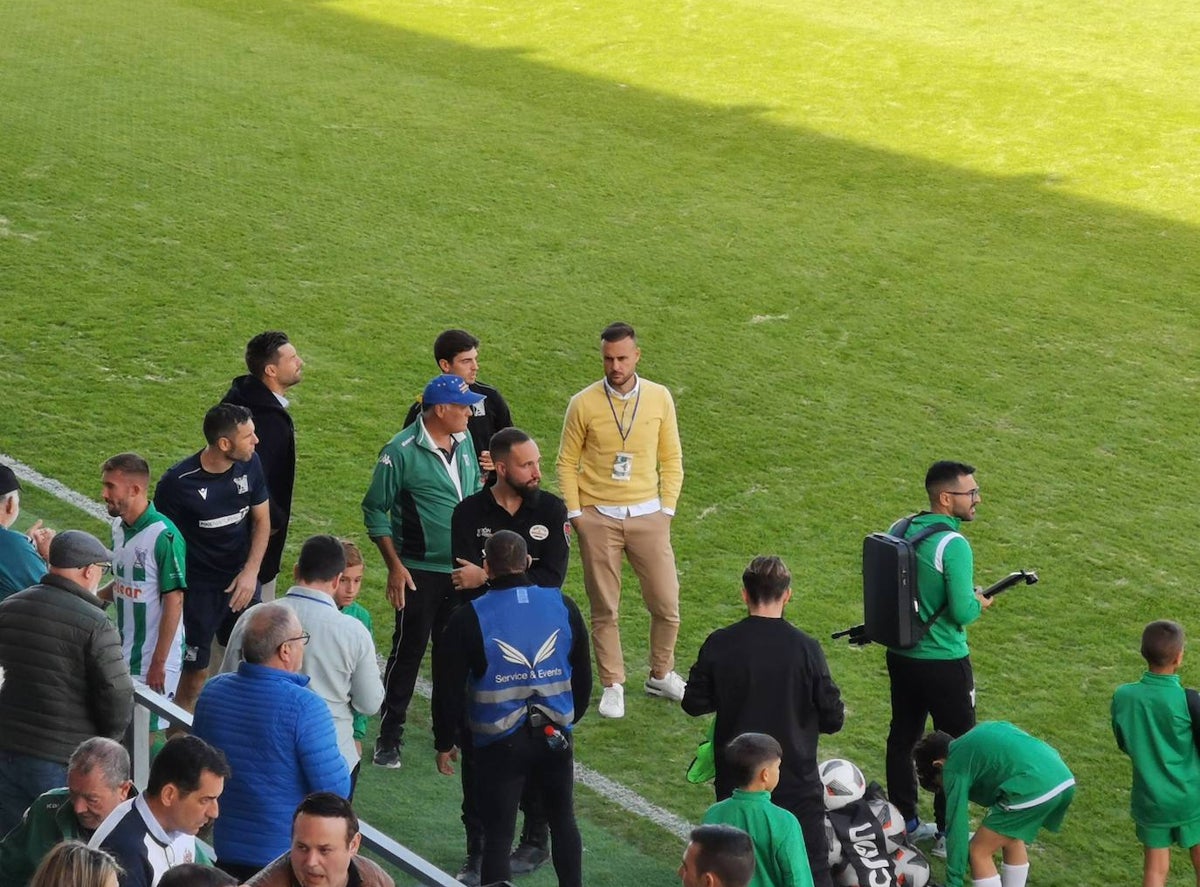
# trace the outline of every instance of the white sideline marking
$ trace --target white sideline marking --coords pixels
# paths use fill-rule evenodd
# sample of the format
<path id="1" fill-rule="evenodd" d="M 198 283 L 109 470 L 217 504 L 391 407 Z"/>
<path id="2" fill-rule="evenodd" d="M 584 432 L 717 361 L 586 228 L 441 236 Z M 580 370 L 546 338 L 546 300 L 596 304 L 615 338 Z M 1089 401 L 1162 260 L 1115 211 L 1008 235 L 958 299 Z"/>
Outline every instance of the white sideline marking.
<path id="1" fill-rule="evenodd" d="M 575 780 L 620 807 L 651 822 L 682 840 L 688 840 L 692 824 L 642 797 L 632 790 L 576 761 L 575 766 Z M 102 521 L 111 520 L 105 508 L 54 479 L 47 477 L 29 466 L 1 452 L 0 462 L 7 464 L 20 479 L 51 494 L 57 498 Z M 424 678 L 418 678 L 416 691 L 427 700 L 431 695 L 431 685 Z"/>

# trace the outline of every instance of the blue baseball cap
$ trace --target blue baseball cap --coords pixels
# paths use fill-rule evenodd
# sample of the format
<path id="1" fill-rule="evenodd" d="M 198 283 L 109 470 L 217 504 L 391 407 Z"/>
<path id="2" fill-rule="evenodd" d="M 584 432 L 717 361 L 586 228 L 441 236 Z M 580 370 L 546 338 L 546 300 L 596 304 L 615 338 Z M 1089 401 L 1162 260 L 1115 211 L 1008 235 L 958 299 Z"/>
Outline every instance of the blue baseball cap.
<path id="1" fill-rule="evenodd" d="M 429 382 L 424 389 L 422 397 L 422 406 L 432 406 L 442 404 L 452 404 L 472 406 L 479 403 L 485 399 L 484 395 L 478 394 L 470 390 L 467 382 L 459 376 L 450 374 L 444 374 L 436 377 Z"/>

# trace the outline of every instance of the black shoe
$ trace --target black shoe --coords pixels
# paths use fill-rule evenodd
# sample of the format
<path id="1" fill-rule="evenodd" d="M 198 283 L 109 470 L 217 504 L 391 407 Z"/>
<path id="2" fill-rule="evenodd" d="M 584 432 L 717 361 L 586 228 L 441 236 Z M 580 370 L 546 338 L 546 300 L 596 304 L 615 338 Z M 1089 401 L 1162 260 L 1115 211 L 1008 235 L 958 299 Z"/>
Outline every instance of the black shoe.
<path id="1" fill-rule="evenodd" d="M 481 854 L 469 853 L 459 871 L 455 876 L 455 879 L 468 887 L 480 887 L 481 881 L 481 870 L 482 858 Z"/>
<path id="2" fill-rule="evenodd" d="M 528 843 L 520 843 L 510 856 L 510 867 L 513 875 L 517 876 L 531 873 L 547 862 L 550 858 L 549 852 L 543 847 Z"/>
<path id="3" fill-rule="evenodd" d="M 388 742 L 380 738 L 376 743 L 373 755 L 373 764 L 379 766 L 391 769 L 398 769 L 402 767 L 401 754 L 401 741 Z"/>

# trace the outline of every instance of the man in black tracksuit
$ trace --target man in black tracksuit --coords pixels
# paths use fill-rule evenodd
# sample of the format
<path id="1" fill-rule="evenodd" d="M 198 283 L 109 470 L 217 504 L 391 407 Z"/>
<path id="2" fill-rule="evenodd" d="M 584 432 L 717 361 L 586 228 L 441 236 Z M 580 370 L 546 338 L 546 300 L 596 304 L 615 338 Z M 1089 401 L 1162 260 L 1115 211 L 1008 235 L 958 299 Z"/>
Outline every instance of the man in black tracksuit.
<path id="1" fill-rule="evenodd" d="M 283 331 L 267 331 L 252 338 L 247 344 L 245 357 L 248 373 L 234 379 L 222 402 L 240 405 L 251 411 L 258 440 L 255 450 L 262 465 L 270 496 L 271 536 L 258 574 L 263 600 L 275 599 L 275 583 L 287 537 L 295 478 L 296 454 L 294 423 L 288 411 L 287 391 L 301 381 L 304 363 Z"/>
<path id="2" fill-rule="evenodd" d="M 815 640 L 783 619 L 783 608 L 791 596 L 791 575 L 778 557 L 756 557 L 744 571 L 742 595 L 750 614 L 737 624 L 713 632 L 703 644 L 688 679 L 681 707 L 692 716 L 715 712 L 716 798 L 723 801 L 738 787 L 723 760 L 722 750 L 733 737 L 749 731 L 772 735 L 784 748 L 779 784 L 772 794 L 772 802 L 792 812 L 801 824 L 815 887 L 832 887 L 825 834 L 823 792 L 817 766 L 818 733 L 836 733 L 844 723 L 844 708 L 838 687 L 831 678 L 823 652 Z"/>
<path id="3" fill-rule="evenodd" d="M 451 523 L 452 551 L 456 568 L 451 576 L 455 587 L 474 599 L 488 588 L 483 566 L 483 550 L 488 539 L 499 530 L 512 530 L 524 539 L 532 562 L 526 571 L 531 584 L 547 588 L 561 588 L 565 579 L 569 555 L 569 525 L 563 500 L 540 488 L 540 453 L 536 443 L 524 432 L 511 426 L 494 434 L 489 445 L 496 474 L 496 484 L 464 499 L 454 510 Z M 548 860 L 548 825 L 539 796 L 529 785 L 522 799 L 525 823 L 518 846 L 512 855 L 511 866 L 514 876 L 531 872 Z M 457 878 L 466 885 L 479 884 L 483 839 L 474 801 L 474 757 L 467 733 L 462 744 L 463 821 L 467 834 L 468 857 Z"/>
<path id="4" fill-rule="evenodd" d="M 532 782 L 543 799 L 551 836 L 553 860 L 559 887 L 582 887 L 582 847 L 573 809 L 573 726 L 587 710 L 592 686 L 590 647 L 584 622 L 575 603 L 558 589 L 536 586 L 523 571 L 530 561 L 521 535 L 501 529 L 486 542 L 487 592 L 453 613 L 434 654 L 433 723 L 438 770 L 450 776 L 461 735 L 469 731 L 474 750 L 477 811 L 483 834 L 482 883 L 491 884 L 510 878 L 510 850 L 515 830 L 518 803 L 526 784 Z"/>

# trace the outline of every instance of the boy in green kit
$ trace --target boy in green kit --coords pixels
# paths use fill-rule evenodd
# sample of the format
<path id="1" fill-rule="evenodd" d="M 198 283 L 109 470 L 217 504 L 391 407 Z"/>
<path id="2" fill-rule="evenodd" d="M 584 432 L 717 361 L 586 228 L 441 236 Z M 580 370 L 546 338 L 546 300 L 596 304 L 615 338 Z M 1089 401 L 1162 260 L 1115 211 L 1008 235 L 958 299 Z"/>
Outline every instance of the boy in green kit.
<path id="1" fill-rule="evenodd" d="M 734 826 L 748 833 L 753 844 L 756 866 L 749 887 L 813 887 L 813 879 L 800 825 L 793 813 L 771 803 L 771 793 L 779 782 L 782 747 L 773 737 L 760 733 L 742 733 L 725 746 L 724 759 L 737 786 L 731 797 L 710 806 L 703 819 L 703 825 L 722 824 Z"/>
<path id="2" fill-rule="evenodd" d="M 1183 658 L 1185 641 L 1183 628 L 1175 622 L 1163 620 L 1148 623 L 1142 634 L 1141 652 L 1149 667 L 1139 682 L 1120 686 L 1114 694 L 1111 706 L 1112 727 L 1118 747 L 1131 757 L 1133 768 L 1131 811 L 1138 839 L 1144 846 L 1143 887 L 1160 887 L 1166 883 L 1170 862 L 1170 848 L 1173 843 L 1188 848 L 1200 884 L 1200 759 L 1193 736 L 1193 726 L 1184 691 L 1177 673 Z"/>
<path id="3" fill-rule="evenodd" d="M 946 798 L 947 834 L 946 887 L 962 887 L 969 868 L 974 887 L 1024 887 L 1030 867 L 1026 845 L 1034 840 L 1041 827 L 1058 832 L 1074 794 L 1075 779 L 1055 749 L 1009 723 L 994 721 L 981 723 L 955 740 L 941 730 L 927 735 L 914 747 L 913 760 L 920 784 L 929 791 L 943 790 Z M 969 838 L 968 800 L 989 809 L 974 836 Z M 993 857 L 998 850 L 1003 853 L 1003 871 L 998 871 Z"/>
<path id="4" fill-rule="evenodd" d="M 359 548 L 353 541 L 341 539 L 346 559 L 346 565 L 335 598 L 335 602 L 343 614 L 351 616 L 364 624 L 368 631 L 372 633 L 372 621 L 369 611 L 355 601 L 360 593 L 364 572 L 364 559 Z M 353 718 L 353 737 L 356 748 L 361 757 L 362 743 L 366 736 L 368 716 L 355 712 Z"/>

